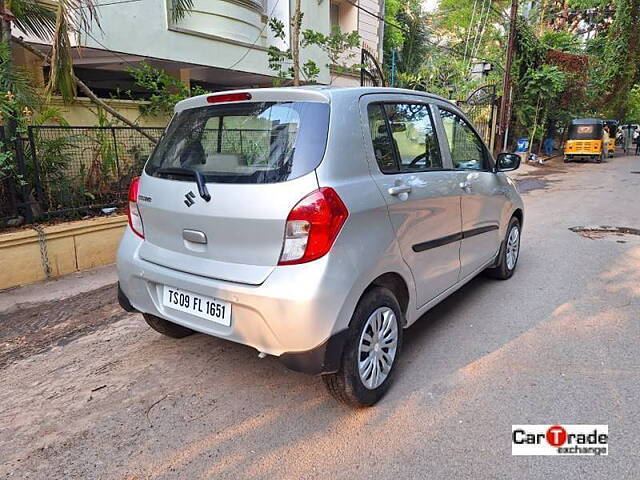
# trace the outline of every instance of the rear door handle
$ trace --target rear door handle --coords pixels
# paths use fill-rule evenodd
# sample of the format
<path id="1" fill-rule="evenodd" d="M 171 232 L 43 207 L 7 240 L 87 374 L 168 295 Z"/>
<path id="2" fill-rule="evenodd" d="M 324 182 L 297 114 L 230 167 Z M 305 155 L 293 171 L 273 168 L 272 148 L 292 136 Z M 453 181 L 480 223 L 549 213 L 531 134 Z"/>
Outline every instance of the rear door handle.
<path id="1" fill-rule="evenodd" d="M 388 193 L 393 196 L 397 196 L 403 193 L 407 193 L 407 194 L 411 192 L 411 186 L 404 184 L 400 184 L 402 185 L 397 185 L 388 189 Z"/>
<path id="2" fill-rule="evenodd" d="M 472 191 L 472 185 L 470 182 L 466 181 L 459 183 L 460 188 L 464 190 L 464 191 L 468 193 Z"/>

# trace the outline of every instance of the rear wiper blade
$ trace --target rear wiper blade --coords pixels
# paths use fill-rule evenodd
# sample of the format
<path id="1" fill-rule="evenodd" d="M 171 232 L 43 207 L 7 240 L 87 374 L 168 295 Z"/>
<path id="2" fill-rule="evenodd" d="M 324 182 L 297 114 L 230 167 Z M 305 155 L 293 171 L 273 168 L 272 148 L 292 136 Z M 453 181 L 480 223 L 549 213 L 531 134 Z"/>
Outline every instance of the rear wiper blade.
<path id="1" fill-rule="evenodd" d="M 155 173 L 162 175 L 185 176 L 189 176 L 194 178 L 197 185 L 200 196 L 207 202 L 210 202 L 211 196 L 208 191 L 203 174 L 198 169 L 183 167 L 167 167 L 165 168 L 159 168 Z"/>

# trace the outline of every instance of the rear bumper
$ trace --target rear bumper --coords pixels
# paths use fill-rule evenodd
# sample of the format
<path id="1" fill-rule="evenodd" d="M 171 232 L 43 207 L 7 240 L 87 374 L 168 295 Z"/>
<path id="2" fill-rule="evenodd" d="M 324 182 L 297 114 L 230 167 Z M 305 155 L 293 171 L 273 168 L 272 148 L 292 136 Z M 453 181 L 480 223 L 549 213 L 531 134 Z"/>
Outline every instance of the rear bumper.
<path id="1" fill-rule="evenodd" d="M 118 251 L 119 301 L 125 310 L 149 313 L 197 331 L 250 346 L 261 352 L 280 357 L 283 363 L 291 369 L 313 374 L 333 372 L 338 369 L 350 314 L 345 305 L 348 293 L 351 289 L 350 279 L 332 272 L 330 255 L 311 263 L 276 268 L 263 284 L 255 286 L 211 279 L 174 270 L 142 260 L 137 253 L 142 241 L 126 229 Z M 230 326 L 221 325 L 162 305 L 162 292 L 165 285 L 224 300 L 232 304 L 232 318 Z"/>
<path id="2" fill-rule="evenodd" d="M 130 312 L 137 312 L 137 311 L 131 304 L 129 300 L 125 294 L 122 290 L 119 281 L 118 284 L 118 290 L 117 294 L 118 298 L 118 301 L 120 305 L 125 311 Z"/>
<path id="3" fill-rule="evenodd" d="M 599 158 L 601 154 L 600 152 L 596 153 L 565 153 L 565 157 L 569 159 L 590 159 Z"/>
<path id="4" fill-rule="evenodd" d="M 313 375 L 336 372 L 340 368 L 341 360 L 346 340 L 348 334 L 348 330 L 343 330 L 331 336 L 326 342 L 310 350 L 299 352 L 285 352 L 279 357 L 282 363 L 288 368 L 292 370 Z"/>

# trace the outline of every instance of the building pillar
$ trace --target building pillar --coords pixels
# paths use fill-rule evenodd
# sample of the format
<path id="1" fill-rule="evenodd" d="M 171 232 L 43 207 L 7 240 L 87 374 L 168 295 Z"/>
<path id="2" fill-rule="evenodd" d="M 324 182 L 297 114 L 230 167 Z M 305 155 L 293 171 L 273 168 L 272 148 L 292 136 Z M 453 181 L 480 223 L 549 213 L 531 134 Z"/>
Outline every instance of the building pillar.
<path id="1" fill-rule="evenodd" d="M 13 48 L 13 53 L 15 64 L 23 68 L 29 73 L 29 77 L 32 83 L 35 88 L 44 88 L 45 84 L 43 69 L 43 60 L 31 52 L 25 49 L 21 46 L 14 43 Z"/>
<path id="2" fill-rule="evenodd" d="M 191 79 L 191 68 L 180 68 L 168 67 L 164 68 L 165 72 L 170 76 L 180 81 L 190 89 Z"/>

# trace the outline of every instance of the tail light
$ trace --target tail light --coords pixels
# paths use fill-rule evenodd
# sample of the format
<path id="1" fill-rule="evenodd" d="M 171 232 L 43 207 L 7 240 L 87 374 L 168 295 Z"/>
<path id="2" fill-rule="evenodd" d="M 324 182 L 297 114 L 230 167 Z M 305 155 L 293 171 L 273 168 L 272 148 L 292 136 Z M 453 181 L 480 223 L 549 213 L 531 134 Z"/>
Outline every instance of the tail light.
<path id="1" fill-rule="evenodd" d="M 279 265 L 288 265 L 305 263 L 319 258 L 328 253 L 346 220 L 349 213 L 346 207 L 336 192 L 332 188 L 324 187 L 311 193 L 298 202 L 288 215 L 285 231 L 284 245 L 280 258 Z"/>
<path id="2" fill-rule="evenodd" d="M 138 201 L 138 196 L 140 177 L 134 177 L 131 183 L 128 194 L 128 207 L 127 211 L 129 226 L 135 234 L 144 239 L 144 230 L 142 220 L 138 206 L 137 199 Z"/>

